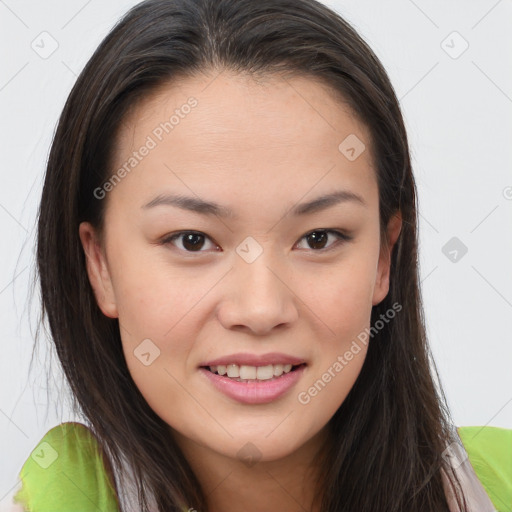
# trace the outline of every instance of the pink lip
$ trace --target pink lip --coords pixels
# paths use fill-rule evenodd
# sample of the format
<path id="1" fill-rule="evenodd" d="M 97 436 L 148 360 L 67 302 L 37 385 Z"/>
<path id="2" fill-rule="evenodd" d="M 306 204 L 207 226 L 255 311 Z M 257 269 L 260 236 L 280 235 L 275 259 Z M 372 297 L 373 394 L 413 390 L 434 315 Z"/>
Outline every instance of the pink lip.
<path id="1" fill-rule="evenodd" d="M 306 362 L 304 360 L 296 357 L 281 353 L 269 353 L 260 355 L 245 353 L 239 353 L 237 354 L 232 354 L 228 356 L 224 356 L 216 359 L 201 363 L 199 366 L 213 366 L 234 364 L 252 366 L 265 366 L 271 364 L 291 364 L 295 366 Z"/>
<path id="2" fill-rule="evenodd" d="M 302 365 L 296 369 L 271 380 L 254 381 L 246 382 L 239 382 L 227 377 L 213 373 L 204 368 L 200 368 L 200 372 L 220 391 L 229 397 L 239 402 L 246 404 L 262 404 L 271 402 L 282 396 L 294 386 L 302 376 L 306 366 Z"/>

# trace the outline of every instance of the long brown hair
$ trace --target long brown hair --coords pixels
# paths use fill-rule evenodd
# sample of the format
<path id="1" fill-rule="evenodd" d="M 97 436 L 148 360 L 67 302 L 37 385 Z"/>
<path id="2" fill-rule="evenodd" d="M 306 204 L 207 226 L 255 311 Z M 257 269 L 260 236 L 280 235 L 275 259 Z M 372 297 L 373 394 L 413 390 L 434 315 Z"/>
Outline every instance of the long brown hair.
<path id="1" fill-rule="evenodd" d="M 118 128 L 131 105 L 167 82 L 208 70 L 228 69 L 254 76 L 287 73 L 311 77 L 325 84 L 349 106 L 370 131 L 372 153 L 378 182 L 381 235 L 392 215 L 400 211 L 404 225 L 392 253 L 390 287 L 387 297 L 372 310 L 372 325 L 397 302 L 404 310 L 372 338 L 362 370 L 346 399 L 329 423 L 330 442 L 318 488 L 322 512 L 448 511 L 440 470 L 444 466 L 457 488 L 458 481 L 444 462 L 443 451 L 454 439 L 449 413 L 426 339 L 418 275 L 416 190 L 411 165 L 407 137 L 397 98 L 386 73 L 375 54 L 343 18 L 315 0 L 148 0 L 133 7 L 106 36 L 79 76 L 65 104 L 51 147 L 39 212 L 37 258 L 42 294 L 43 318 L 47 318 L 56 350 L 74 397 L 74 408 L 82 413 L 118 468 L 126 457 L 136 476 L 141 510 L 146 510 L 147 496 L 154 496 L 160 511 L 177 511 L 192 504 L 198 510 L 206 512 L 206 499 L 195 476 L 170 434 L 168 426 L 149 406 L 131 378 L 123 355 L 118 320 L 105 317 L 98 306 L 86 273 L 85 258 L 78 234 L 79 222 L 90 221 L 101 233 L 105 203 L 93 193 L 113 174 L 110 162 Z"/>

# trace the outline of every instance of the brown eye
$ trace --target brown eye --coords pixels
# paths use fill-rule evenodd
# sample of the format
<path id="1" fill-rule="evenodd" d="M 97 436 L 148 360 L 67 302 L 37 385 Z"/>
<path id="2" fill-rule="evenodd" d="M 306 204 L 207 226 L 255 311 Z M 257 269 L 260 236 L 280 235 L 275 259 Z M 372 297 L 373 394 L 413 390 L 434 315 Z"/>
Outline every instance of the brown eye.
<path id="1" fill-rule="evenodd" d="M 183 236 L 182 241 L 184 248 L 187 250 L 193 251 L 200 250 L 204 244 L 204 236 L 199 234 L 194 233 L 190 233 Z"/>
<path id="2" fill-rule="evenodd" d="M 171 244 L 177 246 L 178 249 L 188 252 L 206 252 L 201 250 L 204 246 L 206 240 L 210 240 L 207 236 L 199 232 L 186 231 L 184 232 L 180 232 L 166 238 L 161 242 L 164 244 Z M 181 245 L 174 242 L 177 240 L 181 241 Z M 216 247 L 215 244 L 211 243 L 213 247 Z"/>
<path id="3" fill-rule="evenodd" d="M 326 251 L 340 244 L 332 243 L 326 247 L 329 239 L 329 235 L 335 235 L 340 242 L 351 240 L 349 239 L 353 238 L 341 232 L 334 230 L 323 230 L 317 229 L 306 234 L 301 240 L 305 239 L 308 245 L 308 248 L 314 249 L 316 251 Z"/>
<path id="4" fill-rule="evenodd" d="M 327 243 L 328 237 L 328 232 L 316 231 L 306 236 L 309 245 L 312 249 L 323 249 Z"/>

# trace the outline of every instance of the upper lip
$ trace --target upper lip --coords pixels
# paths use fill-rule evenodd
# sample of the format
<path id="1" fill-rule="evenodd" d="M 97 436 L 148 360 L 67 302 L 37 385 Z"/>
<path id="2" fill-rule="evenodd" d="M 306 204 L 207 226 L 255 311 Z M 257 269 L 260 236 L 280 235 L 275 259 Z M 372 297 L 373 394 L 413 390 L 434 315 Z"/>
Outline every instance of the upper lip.
<path id="1" fill-rule="evenodd" d="M 305 363 L 305 360 L 300 358 L 282 353 L 253 354 L 245 353 L 238 353 L 221 357 L 201 363 L 199 366 L 213 366 L 234 364 L 252 366 L 261 366 L 281 364 L 286 364 L 299 365 Z"/>

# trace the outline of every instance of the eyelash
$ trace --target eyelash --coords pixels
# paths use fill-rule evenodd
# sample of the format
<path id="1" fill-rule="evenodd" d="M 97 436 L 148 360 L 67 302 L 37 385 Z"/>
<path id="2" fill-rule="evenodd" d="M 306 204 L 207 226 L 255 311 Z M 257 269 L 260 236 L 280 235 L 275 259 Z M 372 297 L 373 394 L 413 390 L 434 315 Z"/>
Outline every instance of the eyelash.
<path id="1" fill-rule="evenodd" d="M 309 249 L 312 251 L 318 253 L 325 253 L 334 249 L 343 243 L 351 241 L 353 237 L 341 231 L 332 229 L 318 228 L 307 233 L 301 237 L 299 241 L 304 239 L 314 233 L 320 233 L 333 234 L 339 237 L 338 243 L 335 243 L 326 248 L 318 249 Z M 208 239 L 211 239 L 205 234 L 198 231 L 182 231 L 165 237 L 161 242 L 162 245 L 166 245 L 170 244 L 175 240 L 185 235 L 192 234 L 201 235 Z M 177 249 L 188 254 L 199 254 L 207 251 L 200 250 L 198 251 L 188 251 L 185 249 Z"/>

